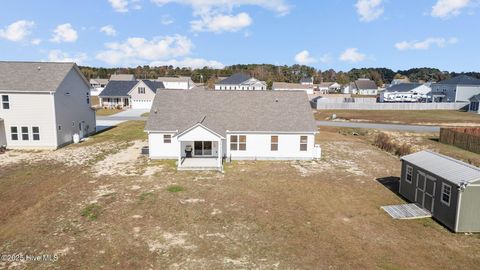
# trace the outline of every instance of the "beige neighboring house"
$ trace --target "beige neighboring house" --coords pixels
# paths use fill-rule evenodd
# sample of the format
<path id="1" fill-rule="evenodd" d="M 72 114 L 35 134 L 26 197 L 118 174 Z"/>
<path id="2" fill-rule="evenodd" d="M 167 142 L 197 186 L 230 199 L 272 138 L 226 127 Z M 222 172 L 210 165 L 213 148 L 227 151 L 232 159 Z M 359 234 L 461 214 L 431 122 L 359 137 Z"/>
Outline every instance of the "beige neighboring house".
<path id="1" fill-rule="evenodd" d="M 130 98 L 131 106 L 132 109 L 150 109 L 153 101 L 158 90 L 165 89 L 163 82 L 157 81 L 145 80 L 141 80 L 127 93 Z"/>
<path id="2" fill-rule="evenodd" d="M 313 89 L 313 85 L 306 85 L 298 83 L 292 83 L 278 82 L 274 82 L 272 86 L 272 90 L 277 91 L 304 91 L 308 94 L 313 94 L 314 90 Z"/>
<path id="3" fill-rule="evenodd" d="M 162 82 L 165 88 L 165 89 L 169 89 L 188 90 L 192 89 L 197 86 L 195 84 L 190 77 L 160 77 L 156 80 Z"/>
<path id="4" fill-rule="evenodd" d="M 32 149 L 55 149 L 72 142 L 75 133 L 81 138 L 93 134 L 96 129 L 95 111 L 91 108 L 90 99 L 90 83 L 83 75 L 75 63 L 31 62 L 18 62 L 2 61 L 0 65 L 0 144 L 5 145 L 9 148 Z"/>
<path id="5" fill-rule="evenodd" d="M 135 75 L 131 74 L 114 74 L 110 76 L 110 81 L 134 81 L 136 80 Z"/>

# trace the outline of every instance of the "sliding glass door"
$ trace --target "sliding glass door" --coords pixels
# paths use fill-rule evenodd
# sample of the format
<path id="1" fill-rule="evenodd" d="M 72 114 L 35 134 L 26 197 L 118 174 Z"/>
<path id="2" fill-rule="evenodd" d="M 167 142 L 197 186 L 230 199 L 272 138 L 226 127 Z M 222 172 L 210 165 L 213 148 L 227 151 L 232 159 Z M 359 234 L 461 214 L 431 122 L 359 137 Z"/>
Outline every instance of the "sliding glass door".
<path id="1" fill-rule="evenodd" d="M 212 154 L 212 142 L 210 141 L 195 141 L 194 144 L 194 152 L 195 156 L 211 156 Z"/>

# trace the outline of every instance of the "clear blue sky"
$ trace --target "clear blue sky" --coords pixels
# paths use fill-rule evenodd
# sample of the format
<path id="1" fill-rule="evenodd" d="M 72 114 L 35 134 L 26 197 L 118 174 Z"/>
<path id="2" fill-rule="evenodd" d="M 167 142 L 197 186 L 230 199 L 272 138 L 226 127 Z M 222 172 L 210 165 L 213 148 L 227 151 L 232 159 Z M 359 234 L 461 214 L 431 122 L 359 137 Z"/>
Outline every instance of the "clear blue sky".
<path id="1" fill-rule="evenodd" d="M 75 61 L 82 65 L 101 66 L 134 66 L 148 64 L 167 64 L 196 67 L 206 65 L 217 67 L 240 63 L 307 64 L 323 70 L 327 69 L 348 70 L 355 67 L 387 67 L 395 70 L 416 67 L 434 67 L 450 71 L 480 71 L 480 32 L 479 0 L 307 0 L 303 1 L 281 0 L 96 0 L 75 1 L 55 0 L 17 0 L 3 2 L 0 19 L 0 60 Z"/>

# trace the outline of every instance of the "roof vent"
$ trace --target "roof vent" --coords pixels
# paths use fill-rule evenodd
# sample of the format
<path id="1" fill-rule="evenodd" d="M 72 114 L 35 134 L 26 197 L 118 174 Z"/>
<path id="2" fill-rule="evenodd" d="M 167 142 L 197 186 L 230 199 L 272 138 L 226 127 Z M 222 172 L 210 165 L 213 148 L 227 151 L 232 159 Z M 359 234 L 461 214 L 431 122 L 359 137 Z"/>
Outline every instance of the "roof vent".
<path id="1" fill-rule="evenodd" d="M 157 114 L 157 110 L 155 109 L 154 113 Z"/>
<path id="2" fill-rule="evenodd" d="M 278 98 L 276 98 L 275 101 L 277 104 L 279 102 Z"/>
<path id="3" fill-rule="evenodd" d="M 37 69 L 39 72 L 41 70 L 41 66 L 38 66 Z"/>

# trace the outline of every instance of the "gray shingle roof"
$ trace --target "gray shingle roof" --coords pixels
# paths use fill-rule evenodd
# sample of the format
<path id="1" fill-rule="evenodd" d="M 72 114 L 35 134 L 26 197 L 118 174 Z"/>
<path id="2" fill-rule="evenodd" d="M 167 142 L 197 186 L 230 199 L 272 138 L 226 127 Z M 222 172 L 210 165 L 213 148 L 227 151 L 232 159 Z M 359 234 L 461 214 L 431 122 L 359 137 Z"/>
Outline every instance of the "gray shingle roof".
<path id="1" fill-rule="evenodd" d="M 438 82 L 437 84 L 452 85 L 480 85 L 480 79 L 478 79 L 465 75 L 461 75 L 454 78 L 449 79 Z"/>
<path id="2" fill-rule="evenodd" d="M 272 88 L 275 89 L 303 89 L 305 90 L 312 89 L 312 86 L 304 85 L 303 85 L 299 83 L 293 83 L 277 82 L 273 82 Z"/>
<path id="3" fill-rule="evenodd" d="M 472 183 L 480 180 L 480 168 L 468 164 L 450 157 L 442 155 L 438 153 L 430 151 L 423 151 L 402 157 L 401 159 L 406 161 L 427 171 L 443 178 L 459 186 L 462 183 Z"/>
<path id="4" fill-rule="evenodd" d="M 225 79 L 218 82 L 217 84 L 228 85 L 235 85 L 240 84 L 250 79 L 251 77 L 251 76 L 245 73 L 237 73 Z"/>
<path id="5" fill-rule="evenodd" d="M 385 90 L 387 92 L 408 92 L 422 86 L 422 84 L 418 83 L 402 83 L 394 85 L 393 85 Z"/>
<path id="6" fill-rule="evenodd" d="M 22 62 L 0 61 L 0 90 L 27 91 L 55 92 L 72 68 L 76 68 L 76 63 L 40 62 Z"/>
<path id="7" fill-rule="evenodd" d="M 163 82 L 159 81 L 145 80 L 141 80 L 155 93 L 156 93 L 158 89 L 165 89 Z"/>
<path id="8" fill-rule="evenodd" d="M 139 81 L 109 81 L 104 90 L 100 93 L 99 97 L 126 97 L 130 91 L 138 82 Z"/>
<path id="9" fill-rule="evenodd" d="M 136 80 L 135 75 L 131 74 L 114 74 L 110 76 L 110 80 L 119 81 L 134 81 Z"/>
<path id="10" fill-rule="evenodd" d="M 200 122 L 205 126 L 220 135 L 225 136 L 227 130 L 231 131 L 300 132 L 316 132 L 317 128 L 308 99 L 306 92 L 300 91 L 218 91 L 196 90 L 189 91 L 179 90 L 168 90 L 158 92 L 155 97 L 145 129 L 149 131 L 176 131 L 181 132 Z"/>
<path id="11" fill-rule="evenodd" d="M 359 79 L 354 82 L 355 87 L 360 90 L 367 89 L 378 89 L 378 87 L 377 86 L 373 80 L 365 79 Z"/>

